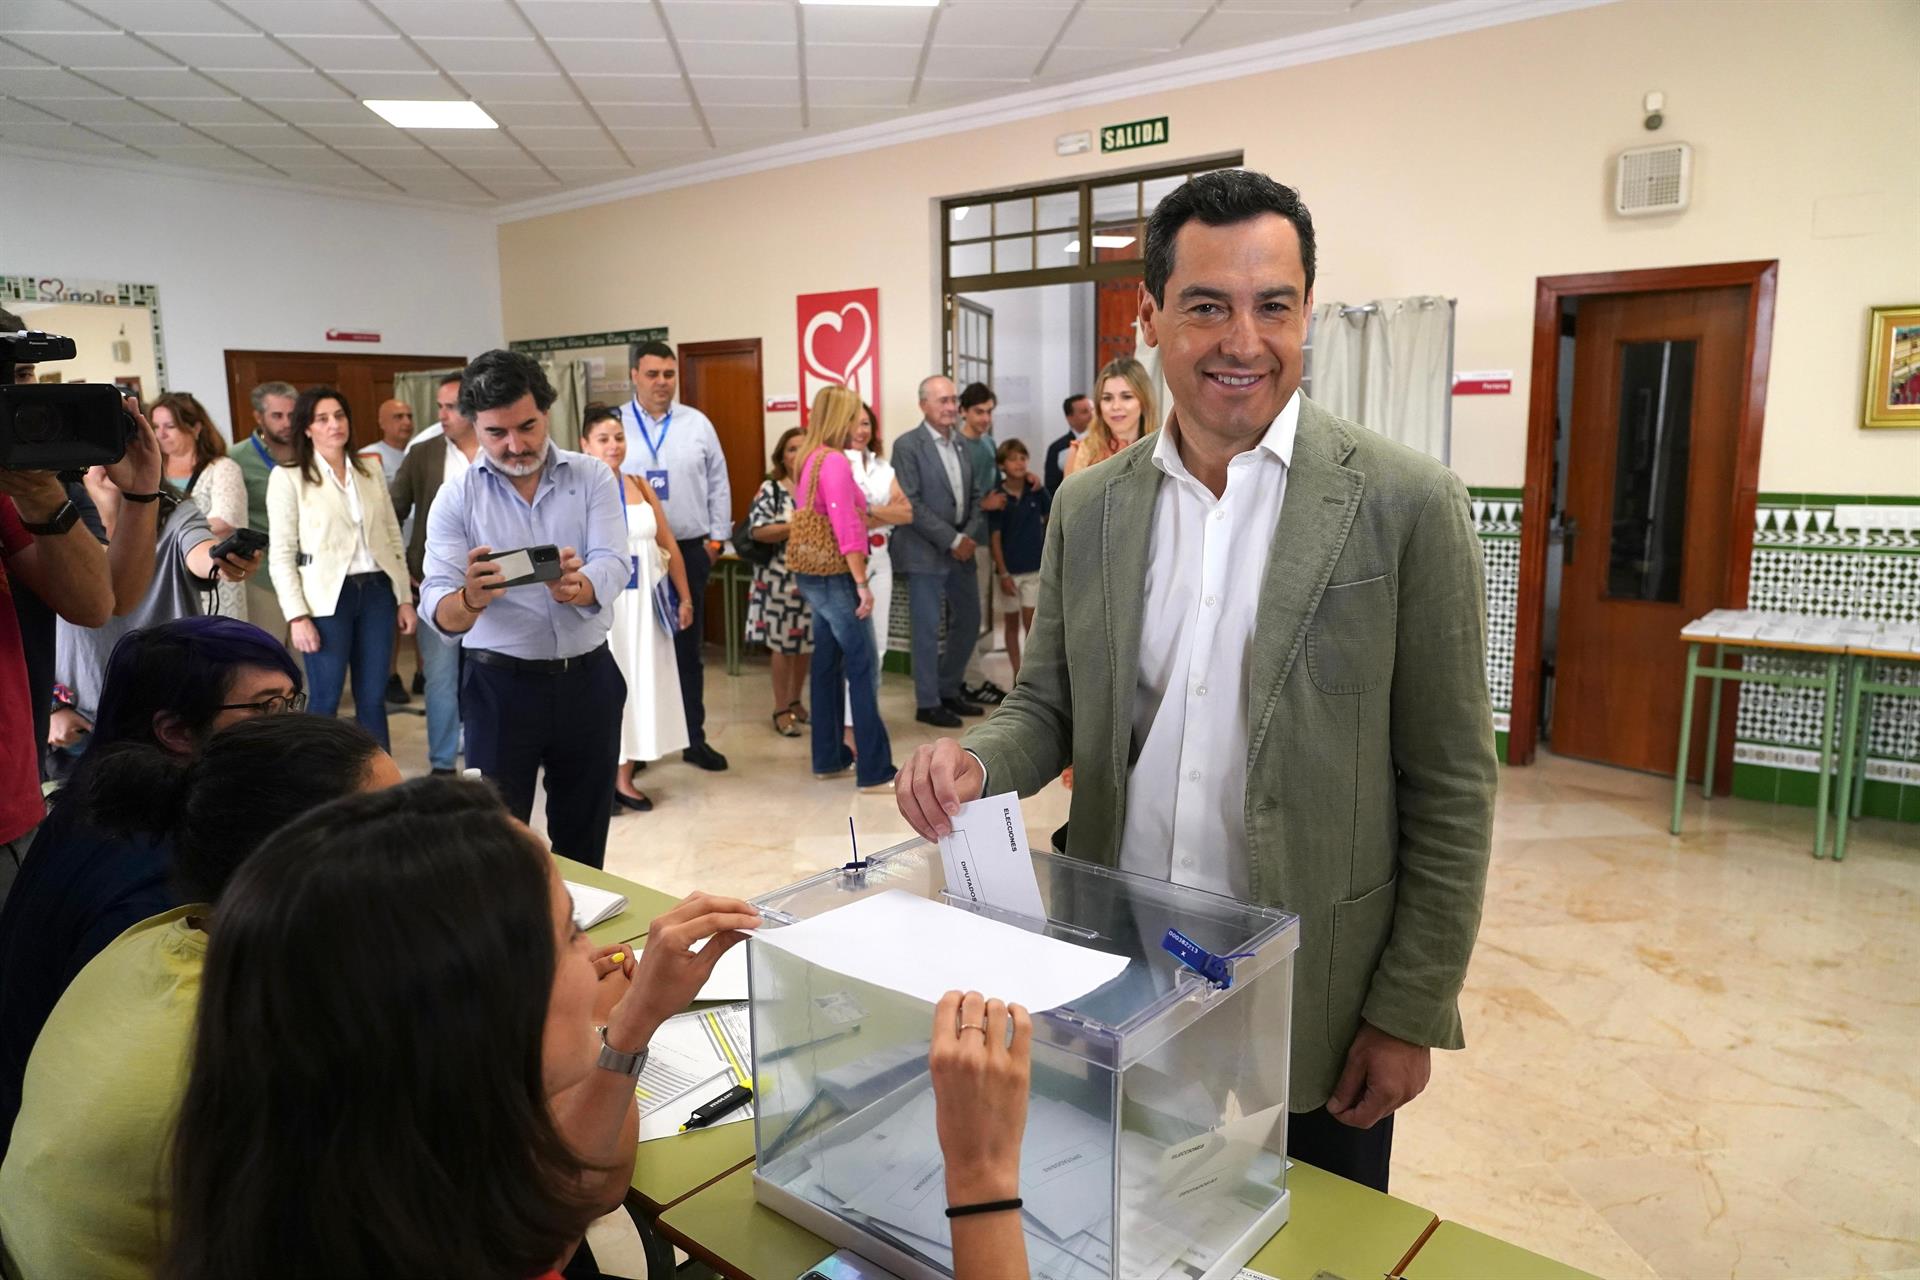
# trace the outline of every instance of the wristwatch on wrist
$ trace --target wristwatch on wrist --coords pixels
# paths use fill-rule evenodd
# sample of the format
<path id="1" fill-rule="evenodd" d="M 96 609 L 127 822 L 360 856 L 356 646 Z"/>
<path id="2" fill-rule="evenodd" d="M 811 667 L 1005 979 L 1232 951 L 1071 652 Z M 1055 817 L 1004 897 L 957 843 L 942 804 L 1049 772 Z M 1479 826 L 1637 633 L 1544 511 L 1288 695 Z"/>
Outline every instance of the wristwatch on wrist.
<path id="1" fill-rule="evenodd" d="M 23 522 L 24 529 L 30 534 L 38 536 L 56 536 L 64 534 L 76 524 L 80 517 L 80 510 L 74 501 L 68 499 L 46 522 Z"/>
<path id="2" fill-rule="evenodd" d="M 645 1047 L 634 1053 L 625 1053 L 613 1049 L 606 1041 L 607 1028 L 603 1026 L 599 1028 L 602 1044 L 596 1064 L 598 1068 L 625 1075 L 636 1081 L 643 1070 L 650 1049 Z"/>

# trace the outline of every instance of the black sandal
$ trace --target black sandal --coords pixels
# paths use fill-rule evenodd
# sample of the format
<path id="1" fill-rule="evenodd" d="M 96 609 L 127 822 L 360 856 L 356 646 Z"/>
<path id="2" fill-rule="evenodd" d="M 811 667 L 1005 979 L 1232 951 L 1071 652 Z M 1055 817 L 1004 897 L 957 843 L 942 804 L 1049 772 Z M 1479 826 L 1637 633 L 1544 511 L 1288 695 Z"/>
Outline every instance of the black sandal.
<path id="1" fill-rule="evenodd" d="M 792 715 L 798 724 L 809 725 L 811 721 L 809 712 L 797 698 L 787 706 L 788 713 Z"/>
<path id="2" fill-rule="evenodd" d="M 794 715 L 790 710 L 784 709 L 773 713 L 771 717 L 774 730 L 779 735 L 786 738 L 797 738 L 802 736 Z M 783 727 L 781 723 L 781 717 L 788 717 L 787 724 Z"/>

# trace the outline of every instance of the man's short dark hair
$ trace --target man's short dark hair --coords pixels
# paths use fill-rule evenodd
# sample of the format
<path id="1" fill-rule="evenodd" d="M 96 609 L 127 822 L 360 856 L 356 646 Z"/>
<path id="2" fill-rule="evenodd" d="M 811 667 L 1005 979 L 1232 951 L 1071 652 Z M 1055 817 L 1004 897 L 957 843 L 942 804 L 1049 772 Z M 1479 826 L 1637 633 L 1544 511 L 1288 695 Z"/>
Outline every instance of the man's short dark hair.
<path id="1" fill-rule="evenodd" d="M 556 393 L 538 362 L 529 355 L 495 348 L 480 355 L 467 365 L 462 375 L 459 407 L 461 415 L 470 421 L 476 421 L 479 412 L 508 406 L 531 394 L 539 411 L 546 412 L 556 399 Z"/>
<path id="2" fill-rule="evenodd" d="M 663 341 L 651 340 L 629 346 L 629 370 L 638 366 L 642 358 L 650 356 L 671 361 L 677 361 L 676 355 L 672 347 Z"/>
<path id="3" fill-rule="evenodd" d="M 1081 401 L 1090 401 L 1090 397 L 1084 394 L 1075 394 L 1063 399 L 1062 406 L 1063 416 L 1070 417 L 1074 410 L 1074 406 Z"/>
<path id="4" fill-rule="evenodd" d="M 1156 305 L 1165 306 L 1165 288 L 1174 267 L 1174 241 L 1180 229 L 1192 219 L 1214 227 L 1237 224 L 1271 212 L 1291 221 L 1298 235 L 1307 293 L 1312 291 L 1315 279 L 1315 240 L 1311 216 L 1294 189 L 1275 182 L 1264 174 L 1244 169 L 1226 169 L 1199 174 L 1161 200 L 1148 222 L 1145 251 L 1145 284 Z"/>
<path id="5" fill-rule="evenodd" d="M 997 403 L 997 399 L 990 387 L 981 382 L 972 382 L 960 393 L 959 404 L 963 411 L 988 403 Z"/>
<path id="6" fill-rule="evenodd" d="M 460 384 L 463 380 L 463 372 L 455 371 L 444 374 L 436 385 L 436 390 L 450 384 Z"/>

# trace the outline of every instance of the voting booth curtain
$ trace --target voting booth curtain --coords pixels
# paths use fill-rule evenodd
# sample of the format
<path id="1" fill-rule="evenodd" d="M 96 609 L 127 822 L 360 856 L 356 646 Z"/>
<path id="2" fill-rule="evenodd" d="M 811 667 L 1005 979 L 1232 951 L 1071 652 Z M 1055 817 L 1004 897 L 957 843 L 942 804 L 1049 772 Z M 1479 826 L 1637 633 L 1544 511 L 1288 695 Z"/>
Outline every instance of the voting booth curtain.
<path id="1" fill-rule="evenodd" d="M 447 375 L 461 373 L 461 368 L 456 366 L 437 370 L 395 373 L 393 384 L 393 397 L 412 408 L 417 432 L 439 422 L 437 399 L 439 381 Z"/>
<path id="2" fill-rule="evenodd" d="M 1444 462 L 1449 461 L 1454 306 L 1450 300 L 1439 296 L 1417 296 L 1350 306 L 1336 301 L 1315 306 L 1310 337 L 1308 393 L 1321 407 Z"/>

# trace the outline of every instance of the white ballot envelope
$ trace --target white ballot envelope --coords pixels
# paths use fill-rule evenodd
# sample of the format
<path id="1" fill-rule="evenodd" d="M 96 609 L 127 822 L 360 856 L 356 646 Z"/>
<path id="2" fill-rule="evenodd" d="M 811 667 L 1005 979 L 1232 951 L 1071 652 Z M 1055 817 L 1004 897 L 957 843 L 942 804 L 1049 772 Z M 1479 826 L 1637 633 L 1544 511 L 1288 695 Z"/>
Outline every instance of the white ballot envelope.
<path id="1" fill-rule="evenodd" d="M 953 832 L 939 841 L 948 890 L 953 896 L 1038 920 L 1047 918 L 1037 882 L 1018 794 L 1010 792 L 966 804 L 953 819 Z"/>

